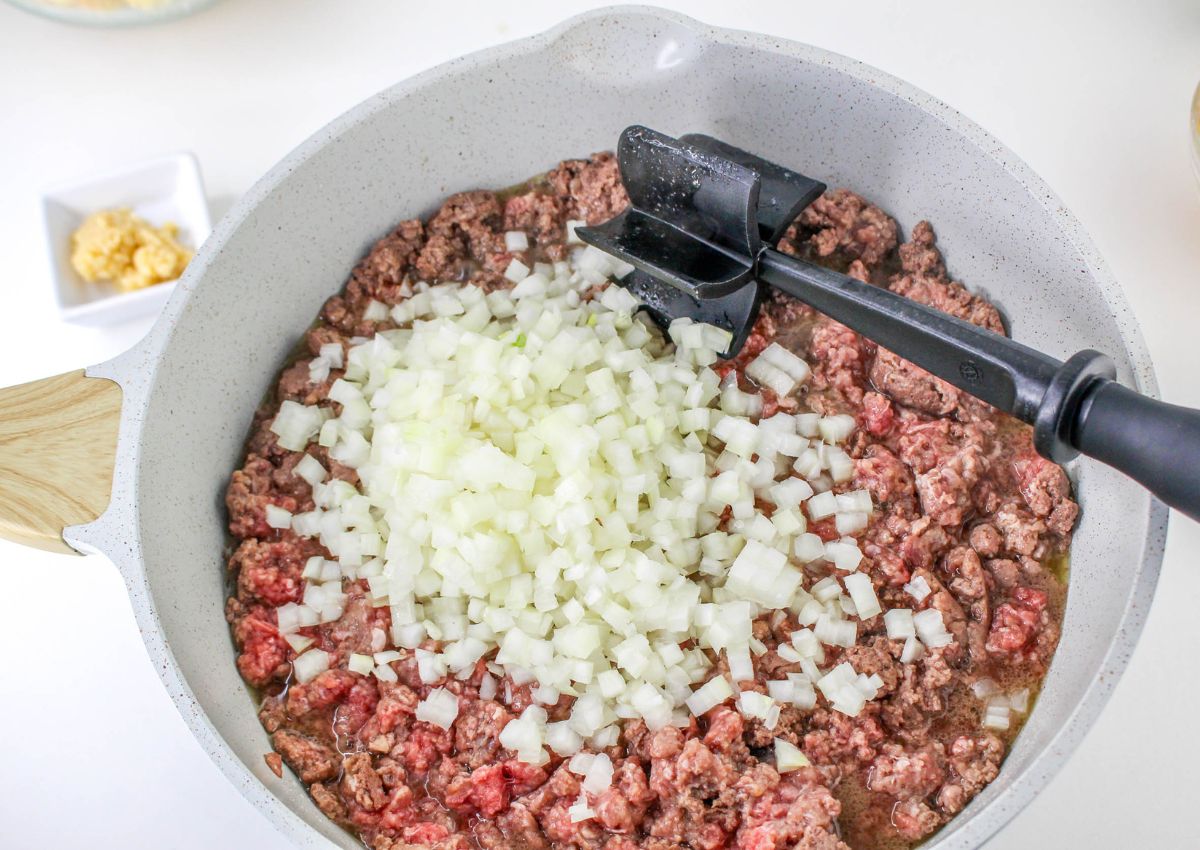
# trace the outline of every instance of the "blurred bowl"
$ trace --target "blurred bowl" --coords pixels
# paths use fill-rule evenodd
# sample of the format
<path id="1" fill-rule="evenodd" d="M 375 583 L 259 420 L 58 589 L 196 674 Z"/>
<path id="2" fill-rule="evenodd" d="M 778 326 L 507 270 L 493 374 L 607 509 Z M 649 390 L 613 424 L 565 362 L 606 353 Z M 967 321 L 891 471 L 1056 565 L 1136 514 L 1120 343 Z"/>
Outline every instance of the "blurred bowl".
<path id="1" fill-rule="evenodd" d="M 7 0 L 10 4 L 20 9 L 54 20 L 66 23 L 102 27 L 128 26 L 174 20 L 202 10 L 214 4 L 218 0 Z"/>
<path id="2" fill-rule="evenodd" d="M 1190 129 L 1192 161 L 1197 179 L 1200 182 L 1200 84 L 1198 84 L 1193 96 L 1190 114 Z"/>

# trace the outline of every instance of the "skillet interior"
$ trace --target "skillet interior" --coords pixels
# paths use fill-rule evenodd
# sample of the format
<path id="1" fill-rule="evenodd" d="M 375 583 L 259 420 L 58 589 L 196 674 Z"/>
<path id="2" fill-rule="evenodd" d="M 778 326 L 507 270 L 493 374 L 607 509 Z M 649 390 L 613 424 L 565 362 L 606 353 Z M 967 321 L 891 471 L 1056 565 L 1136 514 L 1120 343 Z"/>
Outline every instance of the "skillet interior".
<path id="1" fill-rule="evenodd" d="M 133 351 L 90 372 L 120 380 L 127 395 L 112 507 L 97 523 L 69 531 L 69 541 L 106 552 L 123 569 L 151 655 L 188 723 L 228 776 L 283 829 L 304 846 L 356 845 L 316 810 L 290 774 L 277 781 L 261 760 L 270 747 L 232 660 L 222 610 L 223 487 L 240 453 L 246 424 L 287 352 L 368 245 L 401 218 L 427 213 L 454 190 L 512 184 L 565 158 L 611 147 L 626 124 L 644 123 L 672 134 L 703 131 L 874 199 L 908 229 L 923 215 L 934 221 L 952 273 L 984 292 L 1005 312 L 1016 338 L 1062 358 L 1086 346 L 1112 354 L 1124 381 L 1155 391 L 1139 333 L 1118 290 L 1069 214 L 1029 170 L 986 134 L 938 102 L 857 62 L 769 37 L 713 30 L 690 20 L 652 10 L 625 9 L 587 14 L 543 36 L 458 60 L 385 91 L 319 132 L 261 181 L 224 220 L 197 258 L 150 337 Z M 999 776 L 929 847 L 975 847 L 1031 799 L 1086 730 L 1124 666 L 1154 587 L 1166 512 L 1135 484 L 1086 460 L 1070 467 L 1084 510 L 1073 550 L 1073 572 L 1064 635 L 1044 693 Z"/>

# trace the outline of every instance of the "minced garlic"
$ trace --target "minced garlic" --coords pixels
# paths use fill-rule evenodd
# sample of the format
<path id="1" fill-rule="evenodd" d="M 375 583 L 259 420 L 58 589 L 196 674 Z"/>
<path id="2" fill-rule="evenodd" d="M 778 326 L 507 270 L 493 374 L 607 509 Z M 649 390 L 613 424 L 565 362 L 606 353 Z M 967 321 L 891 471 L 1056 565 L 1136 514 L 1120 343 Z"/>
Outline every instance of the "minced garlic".
<path id="1" fill-rule="evenodd" d="M 194 254 L 177 241 L 178 226 L 169 222 L 158 228 L 134 214 L 128 209 L 114 209 L 89 215 L 72 236 L 71 264 L 83 279 L 89 282 L 100 280 L 111 281 L 124 290 L 131 291 L 178 278 Z"/>

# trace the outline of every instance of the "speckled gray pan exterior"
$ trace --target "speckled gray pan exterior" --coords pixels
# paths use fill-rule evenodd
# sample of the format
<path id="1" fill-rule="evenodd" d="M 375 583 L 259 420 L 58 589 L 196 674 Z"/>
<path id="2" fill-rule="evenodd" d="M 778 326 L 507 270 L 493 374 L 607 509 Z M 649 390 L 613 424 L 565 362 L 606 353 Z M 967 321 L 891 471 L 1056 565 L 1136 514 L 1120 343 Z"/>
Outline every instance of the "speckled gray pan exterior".
<path id="1" fill-rule="evenodd" d="M 944 105 L 906 84 L 845 57 L 771 37 L 716 29 L 661 10 L 627 7 L 583 15 L 539 36 L 460 59 L 397 85 L 360 105 L 316 134 L 263 178 L 219 224 L 148 338 L 134 350 L 90 371 L 119 381 L 126 395 L 113 504 L 99 521 L 67 532 L 74 546 L 109 554 L 124 574 L 150 655 L 190 728 L 232 782 L 301 847 L 355 846 L 317 811 L 290 773 L 276 780 L 262 762 L 269 745 L 233 661 L 223 610 L 223 487 L 238 458 L 253 412 L 286 354 L 364 250 L 397 219 L 430 212 L 448 192 L 513 184 L 562 158 L 613 147 L 621 128 L 637 121 L 673 134 L 704 131 L 876 200 L 907 230 L 923 216 L 935 222 L 951 271 L 1002 306 L 1017 339 L 1061 357 L 1088 346 L 1114 355 L 1122 380 L 1154 394 L 1154 377 L 1138 328 L 1118 287 L 1077 223 L 1042 181 L 991 136 Z M 1140 488 L 1095 463 L 1081 462 L 1070 469 L 1085 509 L 1076 540 L 1065 633 L 1044 694 L 997 780 L 930 844 L 940 850 L 979 846 L 1039 792 L 1092 723 L 1125 665 L 1153 595 L 1167 513 Z"/>

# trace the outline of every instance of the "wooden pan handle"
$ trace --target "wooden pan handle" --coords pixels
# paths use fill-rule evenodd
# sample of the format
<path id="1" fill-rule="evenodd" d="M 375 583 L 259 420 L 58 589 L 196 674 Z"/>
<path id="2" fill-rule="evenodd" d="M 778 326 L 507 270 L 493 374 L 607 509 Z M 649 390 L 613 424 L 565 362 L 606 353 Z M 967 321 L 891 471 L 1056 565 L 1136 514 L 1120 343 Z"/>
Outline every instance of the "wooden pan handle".
<path id="1" fill-rule="evenodd" d="M 82 370 L 0 390 L 0 537 L 50 551 L 77 554 L 62 538 L 63 528 L 97 519 L 109 503 L 116 452 L 122 394 L 119 385 L 107 379 L 87 377 Z"/>

